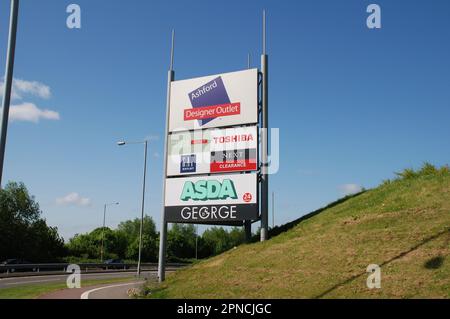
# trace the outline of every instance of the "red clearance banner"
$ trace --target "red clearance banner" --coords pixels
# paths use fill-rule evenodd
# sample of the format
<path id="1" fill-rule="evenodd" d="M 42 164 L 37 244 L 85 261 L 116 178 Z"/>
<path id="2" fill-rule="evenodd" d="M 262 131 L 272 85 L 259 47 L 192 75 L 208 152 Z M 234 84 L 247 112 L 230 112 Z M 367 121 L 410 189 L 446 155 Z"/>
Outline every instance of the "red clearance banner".
<path id="1" fill-rule="evenodd" d="M 225 162 L 214 162 L 210 164 L 210 171 L 213 172 L 223 172 L 244 171 L 249 171 L 256 170 L 257 168 L 256 159 L 250 159 L 252 160 L 245 159 L 247 160 L 240 160 Z"/>
<path id="2" fill-rule="evenodd" d="M 210 173 L 219 172 L 249 171 L 257 170 L 257 149 L 243 149 L 241 150 L 232 150 L 217 152 L 212 152 L 211 154 Z"/>
<path id="3" fill-rule="evenodd" d="M 201 107 L 185 109 L 184 112 L 184 121 L 197 120 L 207 119 L 221 117 L 226 116 L 237 115 L 241 113 L 241 102 L 236 102 L 238 103 L 233 103 L 217 105 Z"/>

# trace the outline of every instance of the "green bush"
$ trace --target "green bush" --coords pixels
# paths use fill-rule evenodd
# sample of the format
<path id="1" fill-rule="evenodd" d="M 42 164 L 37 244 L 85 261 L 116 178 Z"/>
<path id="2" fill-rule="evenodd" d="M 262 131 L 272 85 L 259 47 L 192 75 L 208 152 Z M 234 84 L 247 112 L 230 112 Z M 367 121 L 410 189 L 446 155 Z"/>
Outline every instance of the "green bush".
<path id="1" fill-rule="evenodd" d="M 425 162 L 419 170 L 415 171 L 414 169 L 410 168 L 405 169 L 401 172 L 397 172 L 395 173 L 398 177 L 398 179 L 408 180 L 409 179 L 428 176 L 440 176 L 438 175 L 444 176 L 450 174 L 450 170 L 448 165 L 445 165 L 440 168 L 435 168 L 437 167 L 428 162 Z M 383 184 L 385 184 L 384 181 Z"/>

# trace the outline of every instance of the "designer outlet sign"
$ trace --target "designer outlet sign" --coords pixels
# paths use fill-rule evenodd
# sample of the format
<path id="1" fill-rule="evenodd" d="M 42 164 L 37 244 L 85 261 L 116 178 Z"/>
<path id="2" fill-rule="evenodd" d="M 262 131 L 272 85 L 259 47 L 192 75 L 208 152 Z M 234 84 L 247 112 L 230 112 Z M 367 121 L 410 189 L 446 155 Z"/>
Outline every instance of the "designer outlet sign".
<path id="1" fill-rule="evenodd" d="M 257 174 L 252 173 L 250 174 L 220 175 L 210 176 L 193 177 L 171 178 L 166 180 L 165 210 L 166 220 L 170 222 L 200 223 L 223 222 L 253 220 L 258 217 L 257 196 Z"/>
<path id="2" fill-rule="evenodd" d="M 167 176 L 170 176 L 234 172 L 247 171 L 255 171 L 258 167 L 258 135 L 256 126 L 249 126 L 247 127 L 237 127 L 222 129 L 211 129 L 172 133 L 169 137 Z"/>
<path id="3" fill-rule="evenodd" d="M 170 115 L 169 132 L 221 127 L 236 125 L 254 124 L 258 122 L 258 107 L 257 103 L 258 87 L 258 69 L 247 70 L 203 77 L 172 82 L 170 92 Z"/>

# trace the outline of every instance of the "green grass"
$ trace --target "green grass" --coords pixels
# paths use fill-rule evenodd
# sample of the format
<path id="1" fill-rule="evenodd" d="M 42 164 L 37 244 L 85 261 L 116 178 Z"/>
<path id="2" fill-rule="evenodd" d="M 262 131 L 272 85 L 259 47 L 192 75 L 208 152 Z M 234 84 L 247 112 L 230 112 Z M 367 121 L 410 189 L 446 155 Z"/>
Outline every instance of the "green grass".
<path id="1" fill-rule="evenodd" d="M 450 298 L 450 173 L 448 167 L 433 169 L 427 164 L 419 171 L 406 170 L 400 174 L 398 179 L 386 181 L 379 187 L 347 199 L 301 222 L 291 229 L 265 242 L 243 245 L 218 256 L 201 262 L 168 276 L 166 282 L 161 285 L 149 283 L 144 291 L 145 297 L 154 298 Z M 381 265 L 381 289 L 368 289 L 366 285 L 367 276 L 366 269 L 369 264 Z"/>
<path id="2" fill-rule="evenodd" d="M 45 283 L 43 284 L 34 284 L 15 287 L 8 288 L 4 288 L 0 289 L 0 299 L 35 299 L 42 295 L 67 288 L 66 283 Z M 125 277 L 123 278 L 100 279 L 96 280 L 82 280 L 82 287 L 85 287 L 99 285 L 104 284 L 117 283 L 129 281 L 132 277 Z"/>

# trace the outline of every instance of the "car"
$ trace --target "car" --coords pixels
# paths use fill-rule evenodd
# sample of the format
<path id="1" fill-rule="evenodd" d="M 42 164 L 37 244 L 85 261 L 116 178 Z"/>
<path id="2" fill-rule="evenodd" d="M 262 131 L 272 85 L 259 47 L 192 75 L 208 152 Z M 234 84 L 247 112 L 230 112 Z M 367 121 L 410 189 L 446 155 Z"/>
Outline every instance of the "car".
<path id="1" fill-rule="evenodd" d="M 0 268 L 2 272 L 14 272 L 23 271 L 21 272 L 31 271 L 33 272 L 37 270 L 37 268 L 30 266 L 33 264 L 32 263 L 23 259 L 20 259 L 14 258 L 12 259 L 8 259 L 0 263 Z M 10 267 L 16 265 L 19 267 L 15 268 Z"/>
<path id="2" fill-rule="evenodd" d="M 129 266 L 124 263 L 123 260 L 119 259 L 109 259 L 104 262 L 105 267 L 104 265 L 103 269 L 129 269 Z"/>

